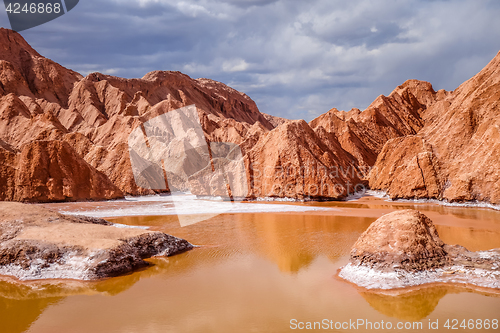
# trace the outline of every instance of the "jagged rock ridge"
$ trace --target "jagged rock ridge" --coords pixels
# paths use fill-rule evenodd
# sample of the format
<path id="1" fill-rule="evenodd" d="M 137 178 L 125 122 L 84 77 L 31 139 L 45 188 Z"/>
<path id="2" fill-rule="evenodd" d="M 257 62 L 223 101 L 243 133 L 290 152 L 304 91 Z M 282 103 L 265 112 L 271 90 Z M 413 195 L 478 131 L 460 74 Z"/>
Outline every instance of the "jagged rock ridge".
<path id="1" fill-rule="evenodd" d="M 84 77 L 43 57 L 30 47 L 18 33 L 0 28 L 0 199 L 23 201 L 55 201 L 116 198 L 126 195 L 153 194 L 153 190 L 139 187 L 133 174 L 127 139 L 132 131 L 151 119 L 184 106 L 196 105 L 201 125 L 207 142 L 226 142 L 238 145 L 244 158 L 249 197 L 269 196 L 302 199 L 340 199 L 366 187 L 387 191 L 392 198 L 434 198 L 455 201 L 481 200 L 497 204 L 500 200 L 500 176 L 496 167 L 500 161 L 498 110 L 500 55 L 496 57 L 484 70 L 453 92 L 435 91 L 430 83 L 409 79 L 387 96 L 379 96 L 364 112 L 356 109 L 346 112 L 333 109 L 310 122 L 288 120 L 260 113 L 255 103 L 248 96 L 221 83 L 208 79 L 193 79 L 179 72 L 150 72 L 140 79 L 127 79 L 96 73 Z M 206 183 L 212 183 L 214 177 L 207 173 Z M 36 156 L 38 165 L 29 165 Z M 82 172 L 86 177 L 75 177 Z"/>
<path id="2" fill-rule="evenodd" d="M 0 184 L 4 200 L 31 201 L 54 201 L 115 198 L 128 194 L 137 195 L 155 193 L 151 190 L 137 186 L 132 170 L 127 139 L 133 130 L 149 120 L 173 110 L 192 104 L 196 105 L 207 142 L 227 142 L 240 145 L 245 161 L 249 197 L 269 196 L 322 199 L 341 199 L 355 190 L 355 184 L 361 184 L 363 176 L 357 166 L 357 160 L 341 146 L 334 133 L 318 128 L 314 130 L 304 121 L 291 121 L 260 113 L 254 102 L 246 95 L 218 82 L 208 79 L 194 80 L 179 72 L 150 72 L 140 79 L 127 79 L 96 73 L 83 77 L 43 57 L 31 48 L 18 33 L 1 28 L 0 37 L 3 47 L 0 56 L 3 66 L 0 75 Z"/>
<path id="3" fill-rule="evenodd" d="M 384 190 L 393 198 L 433 198 L 452 202 L 473 201 L 484 201 L 495 204 L 500 204 L 500 174 L 498 168 L 500 157 L 500 52 L 482 71 L 453 91 L 427 108 L 422 118 L 424 126 L 414 134 L 401 138 L 389 140 L 384 147 L 378 157 L 369 179 L 370 185 L 373 189 Z"/>

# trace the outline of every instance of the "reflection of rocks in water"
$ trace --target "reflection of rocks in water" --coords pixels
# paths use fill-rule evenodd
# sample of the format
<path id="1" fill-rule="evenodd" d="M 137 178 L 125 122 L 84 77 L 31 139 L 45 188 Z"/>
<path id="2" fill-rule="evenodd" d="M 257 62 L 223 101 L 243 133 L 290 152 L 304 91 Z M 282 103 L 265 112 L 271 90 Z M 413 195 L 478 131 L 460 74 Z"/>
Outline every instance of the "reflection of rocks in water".
<path id="1" fill-rule="evenodd" d="M 0 297 L 0 319 L 1 331 L 4 332 L 14 333 L 27 331 L 28 329 L 44 311 L 47 307 L 60 301 L 62 298 L 56 298 L 26 299 L 22 300 L 12 299 L 8 299 Z"/>
<path id="2" fill-rule="evenodd" d="M 76 295 L 94 295 L 98 294 L 109 295 L 116 295 L 130 288 L 143 277 L 147 277 L 153 275 L 156 270 L 144 269 L 142 271 L 114 278 L 91 282 L 72 280 L 40 280 L 27 282 L 23 282 L 9 278 L 3 278 L 0 282 L 0 298 L 11 300 L 31 300 L 45 298 L 61 298 Z"/>
<path id="3" fill-rule="evenodd" d="M 150 277 L 159 273 L 164 269 L 170 259 L 158 257 L 154 259 L 154 265 L 127 275 L 98 281 L 60 280 L 40 280 L 27 282 L 23 282 L 9 277 L 0 277 L 0 318 L 1 332 L 23 332 L 27 330 L 49 306 L 56 304 L 60 301 L 69 296 L 81 295 L 103 295 L 114 296 L 129 289 L 136 283 L 142 279 Z"/>
<path id="4" fill-rule="evenodd" d="M 173 257 L 156 257 L 148 259 L 149 266 L 121 276 L 94 281 L 69 280 L 65 279 L 55 280 L 48 279 L 44 280 L 22 281 L 6 276 L 0 276 L 0 299 L 13 300 L 30 300 L 46 298 L 60 298 L 77 295 L 94 295 L 98 294 L 112 296 L 119 294 L 129 289 L 142 279 L 152 277 L 170 269 L 174 265 L 176 270 L 185 271 L 176 263 L 183 262 L 182 257 L 186 258 L 186 253 Z M 192 268 L 195 263 L 187 257 L 186 268 Z"/>
<path id="5" fill-rule="evenodd" d="M 349 253 L 349 249 L 363 231 L 375 220 L 371 217 L 317 215 L 278 213 L 273 214 L 265 213 L 254 213 L 250 214 L 224 214 L 216 216 L 199 224 L 195 224 L 184 228 L 179 225 L 177 218 L 172 216 L 129 217 L 112 220 L 113 222 L 134 225 L 151 225 L 151 229 L 169 233 L 177 237 L 189 239 L 193 244 L 204 245 L 219 245 L 216 251 L 210 251 L 211 255 L 215 255 L 225 258 L 243 253 L 258 253 L 275 264 L 281 272 L 295 273 L 307 267 L 320 255 L 324 255 L 334 262 Z M 168 257 L 171 262 L 176 262 L 178 257 L 187 262 L 186 257 L 201 256 L 206 252 L 201 248 L 192 254 L 188 252 L 179 256 Z M 208 257 L 202 262 L 213 262 L 212 258 Z"/>
<path id="6" fill-rule="evenodd" d="M 160 275 L 168 271 L 169 277 L 185 273 L 201 264 L 215 265 L 225 258 L 224 254 L 217 256 L 212 255 L 213 249 L 207 248 L 203 248 L 188 252 L 172 257 L 155 257 L 146 260 L 152 265 L 122 276 L 96 281 L 64 280 L 46 280 L 22 281 L 9 277 L 0 277 L 0 332 L 25 332 L 47 308 L 70 296 L 83 295 L 89 296 L 93 295 L 114 296 L 128 290 L 142 280 Z"/>
<path id="7" fill-rule="evenodd" d="M 342 256 L 347 254 L 348 250 L 373 219 L 369 218 L 330 216 L 319 216 L 311 222 L 305 223 L 306 215 L 276 215 L 256 214 L 254 218 L 255 231 L 255 235 L 247 235 L 248 239 L 258 242 L 257 248 L 268 258 L 274 262 L 282 272 L 296 273 L 307 267 L 320 255 L 325 255 L 331 260 L 336 261 Z"/>
<path id="8" fill-rule="evenodd" d="M 439 302 L 448 292 L 448 288 L 444 286 L 436 286 L 415 290 L 401 294 L 389 294 L 381 292 L 373 292 L 369 291 L 360 293 L 373 308 L 382 314 L 402 320 L 411 321 L 418 321 L 426 317 L 432 313 Z"/>
<path id="9" fill-rule="evenodd" d="M 307 268 L 316 257 L 308 253 L 295 253 L 292 255 L 286 255 L 282 254 L 275 257 L 275 262 L 280 270 L 280 271 L 284 272 L 295 273 L 299 272 L 302 268 Z"/>
<path id="10" fill-rule="evenodd" d="M 368 290 L 360 292 L 361 296 L 369 303 L 372 308 L 385 315 L 402 320 L 411 321 L 418 321 L 430 315 L 444 296 L 448 294 L 456 294 L 464 292 L 474 293 L 492 297 L 500 297 L 500 293 L 492 289 L 480 288 L 473 286 L 466 286 L 438 284 L 440 285 L 430 285 L 419 287 L 416 289 L 383 290 Z"/>

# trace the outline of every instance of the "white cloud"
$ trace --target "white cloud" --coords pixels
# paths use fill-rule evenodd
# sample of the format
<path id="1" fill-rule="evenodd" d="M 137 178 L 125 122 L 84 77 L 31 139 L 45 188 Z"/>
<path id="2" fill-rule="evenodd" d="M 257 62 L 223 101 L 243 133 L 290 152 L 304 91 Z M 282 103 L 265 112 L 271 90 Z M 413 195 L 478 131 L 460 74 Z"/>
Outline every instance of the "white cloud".
<path id="1" fill-rule="evenodd" d="M 230 59 L 232 60 L 227 60 L 222 63 L 222 70 L 225 72 L 238 72 L 245 71 L 249 68 L 249 64 L 243 59 Z"/>

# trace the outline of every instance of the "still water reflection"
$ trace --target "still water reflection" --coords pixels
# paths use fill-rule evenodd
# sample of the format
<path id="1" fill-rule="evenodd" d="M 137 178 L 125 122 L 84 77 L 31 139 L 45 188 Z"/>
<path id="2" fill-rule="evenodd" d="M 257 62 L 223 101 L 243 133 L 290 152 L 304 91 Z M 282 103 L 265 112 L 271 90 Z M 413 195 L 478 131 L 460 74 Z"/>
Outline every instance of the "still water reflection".
<path id="1" fill-rule="evenodd" d="M 0 332 L 160 332 L 290 332 L 290 320 L 307 321 L 320 321 L 324 319 L 339 321 L 362 319 L 373 321 L 421 321 L 426 324 L 430 319 L 444 321 L 449 318 L 466 319 L 500 319 L 500 297 L 490 291 L 478 291 L 455 286 L 438 285 L 421 287 L 405 292 L 374 292 L 361 289 L 335 277 L 337 270 L 347 262 L 350 248 L 362 232 L 379 216 L 386 212 L 408 206 L 375 201 L 329 204 L 342 208 L 336 215 L 290 213 L 276 214 L 262 214 L 256 213 L 220 215 L 202 223 L 182 228 L 174 216 L 137 217 L 118 218 L 115 222 L 134 225 L 144 225 L 184 238 L 201 247 L 175 257 L 150 259 L 152 266 L 128 275 L 98 282 L 58 281 L 33 282 L 20 285 L 11 279 L 0 282 Z M 474 250 L 500 246 L 500 213 L 482 209 L 440 207 L 432 205 L 422 205 L 417 208 L 429 215 L 438 225 L 438 230 L 445 241 L 461 244 Z"/>

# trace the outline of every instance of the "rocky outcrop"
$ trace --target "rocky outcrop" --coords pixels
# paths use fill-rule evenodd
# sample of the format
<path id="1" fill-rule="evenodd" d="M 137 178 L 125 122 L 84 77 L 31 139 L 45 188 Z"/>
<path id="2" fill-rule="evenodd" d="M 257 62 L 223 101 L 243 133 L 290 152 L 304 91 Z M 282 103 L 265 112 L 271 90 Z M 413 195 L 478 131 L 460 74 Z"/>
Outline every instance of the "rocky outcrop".
<path id="1" fill-rule="evenodd" d="M 84 161 L 66 141 L 34 141 L 23 147 L 19 155 L 15 180 L 15 190 L 13 200 L 27 202 L 44 202 L 61 201 L 118 199 L 123 197 L 122 191 L 116 186 L 103 174 Z"/>
<path id="2" fill-rule="evenodd" d="M 39 206 L 2 202 L 0 206 L 0 274 L 13 276 L 21 280 L 52 279 L 61 279 L 94 280 L 126 273 L 137 268 L 149 265 L 142 259 L 153 256 L 168 256 L 183 252 L 192 248 L 191 244 L 184 240 L 163 233 L 134 228 L 119 228 L 104 220 L 84 217 L 71 217 L 56 213 Z"/>
<path id="3" fill-rule="evenodd" d="M 247 167 L 249 171 L 250 197 L 285 197 L 303 200 L 308 199 L 316 200 L 331 199 L 341 199 L 361 189 L 363 184 L 354 158 L 344 151 L 334 136 L 327 137 L 329 133 L 319 131 L 318 135 L 303 119 L 284 123 L 260 138 L 252 149 L 247 152 Z"/>
<path id="4" fill-rule="evenodd" d="M 365 110 L 353 109 L 348 112 L 333 109 L 310 122 L 292 121 L 260 113 L 255 103 L 248 96 L 221 83 L 206 78 L 194 79 L 179 72 L 154 71 L 139 79 L 127 79 L 96 73 L 84 77 L 43 57 L 30 47 L 18 33 L 0 28 L 0 162 L 1 200 L 40 201 L 114 198 L 123 195 L 141 195 L 170 191 L 168 183 L 156 188 L 139 186 L 134 176 L 128 140 L 131 133 L 152 119 L 183 107 L 195 104 L 207 144 L 224 143 L 239 145 L 245 164 L 248 197 L 274 196 L 298 199 L 341 199 L 368 186 L 373 189 L 386 191 L 393 198 L 433 198 L 454 201 L 477 200 L 500 204 L 500 175 L 497 167 L 500 157 L 498 102 L 500 56 L 496 57 L 484 70 L 453 92 L 435 91 L 430 83 L 416 80 L 408 80 L 386 96 L 381 95 Z M 43 146 L 42 141 L 67 142 L 70 147 L 52 143 L 52 155 L 70 155 L 68 149 L 76 153 L 79 165 L 86 165 L 91 179 L 69 178 L 71 172 L 59 177 L 46 172 L 43 179 L 34 179 L 42 173 L 34 173 L 19 164 L 23 151 L 33 144 Z M 195 187 L 199 189 L 217 181 L 220 174 L 211 174 L 207 168 Z M 40 190 L 30 189 L 30 181 L 37 184 Z M 32 168 L 45 169 L 44 164 Z"/>
<path id="5" fill-rule="evenodd" d="M 422 116 L 424 126 L 417 132 L 417 136 L 410 136 L 400 140 L 387 142 L 382 152 L 378 157 L 369 179 L 371 188 L 386 191 L 391 198 L 434 198 L 451 202 L 474 201 L 484 201 L 495 204 L 500 204 L 500 174 L 497 166 L 500 162 L 500 108 L 498 102 L 500 98 L 500 52 L 482 71 L 440 100 L 430 106 Z"/>
<path id="6" fill-rule="evenodd" d="M 427 269 L 443 267 L 447 260 L 447 255 L 444 249 L 444 244 L 441 240 L 431 220 L 417 211 L 411 210 L 403 210 L 384 215 L 373 223 L 369 227 L 359 238 L 353 246 L 351 252 L 351 263 L 355 265 L 362 265 L 382 270 L 403 269 L 407 271 L 419 271 Z"/>
<path id="7" fill-rule="evenodd" d="M 358 109 L 353 109 L 348 112 L 340 111 L 333 109 L 310 122 L 311 127 L 316 130 L 322 127 L 327 131 L 336 135 L 343 148 L 357 159 L 358 166 L 373 166 L 378 155 L 387 141 L 394 138 L 416 134 L 423 126 L 423 116 L 429 107 L 446 96 L 446 91 L 435 92 L 430 83 L 416 80 L 408 80 L 397 88 L 388 96 L 380 96 L 362 112 Z"/>
<path id="8" fill-rule="evenodd" d="M 123 198 L 123 193 L 107 177 L 84 161 L 66 141 L 33 141 L 23 146 L 19 153 L 0 148 L 0 199 L 11 201 L 34 202 L 71 201 L 80 200 L 101 200 Z"/>
<path id="9" fill-rule="evenodd" d="M 208 79 L 193 79 L 179 72 L 154 71 L 139 79 L 127 79 L 96 73 L 84 77 L 45 58 L 31 48 L 19 34 L 7 29 L 0 29 L 0 125 L 0 147 L 9 152 L 2 152 L 2 159 L 7 162 L 1 165 L 0 185 L 3 191 L 3 200 L 39 201 L 54 200 L 109 199 L 117 197 L 119 192 L 133 195 L 154 194 L 154 190 L 142 188 L 136 184 L 131 166 L 127 139 L 130 133 L 143 123 L 161 114 L 192 104 L 196 105 L 207 140 L 214 142 L 246 143 L 245 147 L 250 148 L 262 134 L 270 131 L 275 126 L 258 109 L 255 103 L 248 96 L 221 83 Z M 89 184 L 81 183 L 82 178 L 69 179 L 64 175 L 60 176 L 73 185 L 60 187 L 57 180 L 51 194 L 45 195 L 27 194 L 31 189 L 17 187 L 26 185 L 27 180 L 46 185 L 46 179 L 30 179 L 40 175 L 29 172 L 23 175 L 20 170 L 29 171 L 17 164 L 24 148 L 36 141 L 63 141 L 69 143 L 79 157 L 78 161 L 99 178 L 99 182 L 87 181 L 96 186 L 102 185 L 102 190 L 95 187 L 88 191 Z M 67 149 L 57 152 L 53 151 L 52 155 L 68 155 L 67 145 L 52 145 L 53 149 Z M 33 168 L 46 169 L 46 165 L 34 165 Z M 75 188 L 84 188 L 85 196 L 79 192 Z M 110 182 L 117 187 L 110 191 Z M 17 156 L 12 163 L 11 153 Z M 23 178 L 23 184 L 19 183 L 18 178 Z"/>
<path id="10" fill-rule="evenodd" d="M 447 245 L 440 238 L 431 220 L 420 212 L 413 210 L 402 210 L 387 214 L 373 222 L 352 247 L 349 263 L 340 270 L 339 276 L 358 285 L 371 289 L 393 289 L 437 282 L 461 283 L 490 288 L 500 288 L 500 249 L 477 252 L 471 252 L 459 245 Z"/>
<path id="11" fill-rule="evenodd" d="M 439 163 L 436 156 L 433 152 L 432 148 L 422 136 L 411 135 L 413 136 L 402 137 L 389 140 L 384 147 L 378 157 L 377 162 L 370 174 L 370 186 L 374 189 L 385 189 L 389 195 L 397 194 L 397 198 L 437 198 L 441 195 L 442 189 L 442 185 L 438 175 L 439 170 Z"/>
<path id="12" fill-rule="evenodd" d="M 36 99 L 42 99 L 50 103 L 56 103 L 66 108 L 69 96 L 74 84 L 82 78 L 80 74 L 67 69 L 60 65 L 42 56 L 37 52 L 17 33 L 11 30 L 0 28 L 0 96 L 12 93 L 18 96 L 24 96 L 36 104 Z"/>
<path id="13" fill-rule="evenodd" d="M 0 54 L 4 68 L 2 72 L 3 84 L 0 96 L 0 140 L 5 151 L 1 156 L 6 162 L 1 168 L 0 184 L 5 194 L 3 200 L 36 201 L 52 201 L 114 198 L 126 194 L 141 195 L 170 190 L 169 186 L 185 189 L 186 184 L 164 184 L 160 188 L 139 186 L 133 172 L 128 144 L 129 135 L 143 124 L 159 116 L 189 105 L 195 105 L 207 144 L 234 144 L 239 146 L 245 164 L 231 163 L 233 169 L 247 168 L 241 181 L 239 192 L 253 198 L 264 196 L 290 197 L 297 199 L 340 199 L 355 191 L 357 185 L 362 185 L 356 159 L 342 147 L 335 132 L 319 128 L 314 131 L 303 121 L 292 121 L 260 113 L 254 102 L 247 96 L 219 82 L 204 78 L 195 80 L 179 72 L 152 71 L 140 79 L 125 79 L 93 72 L 84 78 L 40 56 L 16 33 L 3 29 L 0 33 L 4 48 Z M 207 168 L 198 180 L 192 180 L 193 191 L 213 195 L 225 190 L 209 184 L 219 184 L 223 175 Z M 31 151 L 35 146 L 50 150 L 49 160 L 41 158 L 42 154 L 26 154 L 24 150 Z M 26 158 L 34 158 L 30 169 L 25 168 Z M 44 71 L 51 72 L 49 85 Z M 65 162 L 56 156 L 64 156 L 71 161 Z M 55 169 L 63 171 L 61 175 L 55 175 Z M 48 148 L 46 141 L 55 142 Z M 77 173 L 91 177 L 78 177 Z"/>
<path id="14" fill-rule="evenodd" d="M 271 115 L 263 113 L 262 113 L 265 118 L 275 127 L 276 127 L 290 120 L 288 120 L 288 119 Z"/>

